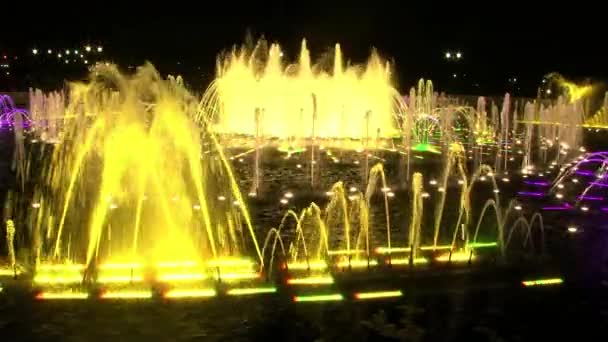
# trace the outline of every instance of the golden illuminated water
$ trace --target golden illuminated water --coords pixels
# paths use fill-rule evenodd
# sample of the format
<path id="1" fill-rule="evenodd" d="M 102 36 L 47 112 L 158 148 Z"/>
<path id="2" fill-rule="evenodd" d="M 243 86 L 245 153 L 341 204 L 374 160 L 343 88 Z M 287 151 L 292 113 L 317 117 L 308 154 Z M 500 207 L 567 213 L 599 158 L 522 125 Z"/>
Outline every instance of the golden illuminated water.
<path id="1" fill-rule="evenodd" d="M 146 65 L 131 76 L 125 76 L 112 66 L 98 66 L 92 70 L 90 82 L 73 85 L 66 108 L 63 139 L 55 146 L 52 157 L 45 163 L 37 200 L 40 207 L 32 215 L 36 253 L 41 259 L 74 260 L 88 264 L 108 261 L 153 263 L 157 261 L 201 260 L 241 256 L 246 249 L 261 257 L 246 206 L 225 156 L 215 137 L 202 131 L 193 119 L 199 103 L 185 89 L 179 78 L 162 79 L 151 65 Z"/>
<path id="2" fill-rule="evenodd" d="M 392 84 L 390 64 L 381 59 L 374 50 L 365 65 L 346 66 L 339 43 L 334 46 L 332 68 L 323 67 L 321 61 L 316 65 L 312 64 L 309 50 L 303 39 L 297 63 L 290 63 L 278 43 L 269 45 L 262 39 L 252 51 L 244 48 L 233 51 L 218 59 L 217 78 L 204 95 L 202 106 L 201 118 L 211 122 L 215 132 L 256 136 L 256 113 L 260 113 L 259 125 L 264 136 L 287 138 L 334 137 L 363 139 L 368 135 L 390 137 L 400 133 L 400 117 L 405 106 Z"/>

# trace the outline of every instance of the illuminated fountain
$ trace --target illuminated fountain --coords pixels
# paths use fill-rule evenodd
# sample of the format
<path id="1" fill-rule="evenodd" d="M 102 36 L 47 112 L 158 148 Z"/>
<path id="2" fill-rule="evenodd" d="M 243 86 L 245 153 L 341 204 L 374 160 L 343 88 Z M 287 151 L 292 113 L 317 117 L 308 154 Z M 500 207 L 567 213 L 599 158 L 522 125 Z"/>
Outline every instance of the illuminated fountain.
<path id="1" fill-rule="evenodd" d="M 142 291 L 150 283 L 166 283 L 186 296 L 221 281 L 228 282 L 258 279 L 262 261 L 248 211 L 228 162 L 215 137 L 199 129 L 191 118 L 196 112 L 197 101 L 184 89 L 180 78 L 161 79 L 151 65 L 143 66 L 134 76 L 123 76 L 113 66 L 99 66 L 92 70 L 90 83 L 73 85 L 66 108 L 62 139 L 55 145 L 43 145 L 40 172 L 29 180 L 35 185 L 33 204 L 25 208 L 15 205 L 9 216 L 26 223 L 32 228 L 32 256 L 35 270 L 34 283 L 43 286 L 75 286 L 81 282 L 103 284 L 139 284 L 136 291 Z M 256 256 L 252 261 L 246 255 Z"/>
<path id="2" fill-rule="evenodd" d="M 218 59 L 217 77 L 203 97 L 203 111 L 201 119 L 209 122 L 214 132 L 256 136 L 258 127 L 264 137 L 276 137 L 285 139 L 350 138 L 363 140 L 377 137 L 389 138 L 401 132 L 398 119 L 404 108 L 399 94 L 392 86 L 390 65 L 373 52 L 365 66 L 345 66 L 340 46 L 336 44 L 333 54 L 333 68 L 329 71 L 321 65 L 321 61 L 316 65 L 312 64 L 310 53 L 303 39 L 298 61 L 292 64 L 288 63 L 279 44 L 267 45 L 266 40 L 260 40 L 253 49 L 242 48 L 228 53 Z"/>
<path id="3" fill-rule="evenodd" d="M 43 141 L 56 142 L 60 139 L 59 135 L 64 127 L 63 122 L 74 117 L 67 116 L 65 111 L 66 99 L 64 93 L 60 92 L 43 93 L 40 89 L 29 89 L 29 95 L 30 111 L 32 119 L 36 124 L 35 127 L 37 136 Z"/>
<path id="4" fill-rule="evenodd" d="M 29 113 L 24 109 L 17 108 L 12 98 L 8 95 L 0 94 L 0 128 L 5 127 L 14 127 L 27 128 L 31 125 L 32 121 L 29 116 Z"/>
<path id="5" fill-rule="evenodd" d="M 467 176 L 461 147 L 454 146 L 451 150 L 442 183 L 432 182 L 438 193 L 431 213 L 434 217 L 434 228 L 424 224 L 425 202 L 432 201 L 430 194 L 424 191 L 423 175 L 419 173 L 413 174 L 410 201 L 410 219 L 406 234 L 394 234 L 394 224 L 390 220 L 389 203 L 396 196 L 388 186 L 382 164 L 378 164 L 371 169 L 369 184 L 364 194 L 355 188 L 346 188 L 342 182 L 336 183 L 328 193 L 330 201 L 322 210 L 314 203 L 299 214 L 291 211 L 285 214 L 278 228 L 270 230 L 263 246 L 263 253 L 271 267 L 276 254 L 287 260 L 283 267 L 293 272 L 297 283 L 323 284 L 330 285 L 334 283 L 335 270 L 352 270 L 404 265 L 412 267 L 428 265 L 432 263 L 471 263 L 483 249 L 494 248 L 497 258 L 507 257 L 507 251 L 514 246 L 514 233 L 523 232 L 522 244 L 527 249 L 539 249 L 538 241 L 540 241 L 540 252 L 544 252 L 544 229 L 542 217 L 535 213 L 528 221 L 521 213 L 521 206 L 515 201 L 510 201 L 506 207 L 500 204 L 499 190 L 491 166 L 483 165 L 471 176 Z M 451 181 L 457 180 L 460 199 L 457 222 L 444 221 L 445 198 L 447 179 Z M 494 194 L 473 217 L 471 194 L 475 185 L 490 184 Z M 371 221 L 372 199 L 378 192 L 383 199 L 385 217 L 379 227 Z M 295 228 L 295 238 L 288 247 L 283 240 L 282 232 L 290 221 Z M 385 230 L 385 244 L 378 244 L 376 236 Z M 446 224 L 453 224 L 453 228 L 445 229 Z M 303 271 L 306 276 L 298 277 Z"/>

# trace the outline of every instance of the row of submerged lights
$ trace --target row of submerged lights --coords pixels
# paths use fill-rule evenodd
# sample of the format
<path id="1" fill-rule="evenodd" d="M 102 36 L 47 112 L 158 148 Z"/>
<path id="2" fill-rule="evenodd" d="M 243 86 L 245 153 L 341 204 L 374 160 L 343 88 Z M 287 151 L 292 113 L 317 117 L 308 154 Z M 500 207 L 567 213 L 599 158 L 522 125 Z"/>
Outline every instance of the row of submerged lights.
<path id="1" fill-rule="evenodd" d="M 161 294 L 163 298 L 168 299 L 191 298 L 206 298 L 215 297 L 219 294 L 215 288 L 198 288 L 196 289 L 175 289 L 169 290 Z M 153 291 L 147 290 L 124 290 L 112 291 L 108 290 L 100 294 L 100 299 L 150 299 L 154 297 Z M 398 298 L 403 296 L 402 290 L 381 290 L 377 291 L 353 292 L 351 299 L 359 301 L 366 300 Z M 297 295 L 292 298 L 294 302 L 310 302 L 341 301 L 346 298 L 342 293 L 324 291 L 318 294 Z M 226 290 L 224 294 L 230 296 L 244 296 L 277 293 L 277 288 L 273 286 L 262 286 L 258 287 L 252 287 L 234 288 Z M 36 295 L 36 298 L 41 300 L 56 299 L 87 299 L 91 296 L 88 292 L 67 291 L 61 292 L 41 292 Z M 554 277 L 520 281 L 523 287 L 556 286 L 564 283 L 563 278 Z M 304 282 L 302 283 L 292 283 L 291 285 L 305 285 L 318 286 L 330 283 L 318 282 Z M 0 293 L 4 289 L 0 285 Z"/>

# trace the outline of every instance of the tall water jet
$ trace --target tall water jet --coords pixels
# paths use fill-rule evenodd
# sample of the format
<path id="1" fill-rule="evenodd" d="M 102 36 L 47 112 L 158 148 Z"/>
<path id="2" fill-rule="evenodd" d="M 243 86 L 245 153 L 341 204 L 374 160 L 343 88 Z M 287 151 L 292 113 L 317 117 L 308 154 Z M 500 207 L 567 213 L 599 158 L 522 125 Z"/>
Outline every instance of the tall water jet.
<path id="1" fill-rule="evenodd" d="M 366 113 L 370 110 L 374 117 L 370 121 L 370 132 L 380 132 L 381 138 L 389 138 L 398 133 L 397 119 L 405 106 L 401 102 L 400 96 L 392 85 L 387 64 L 373 51 L 365 67 L 345 66 L 340 44 L 335 45 L 331 68 L 320 63 L 311 66 L 310 53 L 303 40 L 298 61 L 294 64 L 287 64 L 279 45 L 273 44 L 267 52 L 258 48 L 251 52 L 244 48 L 219 58 L 217 79 L 212 83 L 203 96 L 201 116 L 199 120 L 208 122 L 214 132 L 224 134 L 240 134 L 255 136 L 250 117 L 256 107 L 262 108 L 265 114 L 261 122 L 265 136 L 283 138 L 308 138 L 314 123 L 316 138 L 348 138 L 363 139 L 365 135 L 364 123 Z M 317 98 L 317 115 L 312 114 L 311 93 Z"/>
<path id="2" fill-rule="evenodd" d="M 417 172 L 413 174 L 411 195 L 412 197 L 412 210 L 409 231 L 408 244 L 411 248 L 410 255 L 411 260 L 415 260 L 420 242 L 420 236 L 422 223 L 423 213 L 423 177 L 421 173 Z"/>

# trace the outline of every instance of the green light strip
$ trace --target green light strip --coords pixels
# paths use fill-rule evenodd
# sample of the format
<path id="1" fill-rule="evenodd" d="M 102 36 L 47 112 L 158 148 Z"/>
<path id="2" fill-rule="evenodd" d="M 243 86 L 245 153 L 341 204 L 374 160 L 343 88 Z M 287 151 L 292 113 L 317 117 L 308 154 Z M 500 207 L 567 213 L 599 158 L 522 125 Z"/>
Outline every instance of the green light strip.
<path id="1" fill-rule="evenodd" d="M 564 283 L 562 278 L 548 278 L 546 279 L 530 280 L 526 281 L 522 281 L 522 285 L 526 287 L 553 285 Z"/>
<path id="2" fill-rule="evenodd" d="M 358 300 L 376 299 L 385 298 L 400 297 L 404 294 L 399 290 L 394 290 L 396 291 L 383 291 L 369 292 L 365 292 L 355 293 L 355 298 Z"/>
<path id="3" fill-rule="evenodd" d="M 274 287 L 263 287 L 259 288 L 243 288 L 231 289 L 227 291 L 227 294 L 236 296 L 243 295 L 261 294 L 266 293 L 274 293 L 278 290 Z"/>
<path id="4" fill-rule="evenodd" d="M 300 296 L 295 296 L 294 298 L 294 302 L 311 302 L 332 301 L 339 301 L 343 300 L 343 296 L 341 294 L 337 293 L 337 294 L 316 295 Z"/>
<path id="5" fill-rule="evenodd" d="M 480 248 L 491 247 L 495 247 L 497 246 L 497 242 L 475 242 L 477 243 L 472 243 L 468 245 L 469 247 L 474 248 Z"/>

